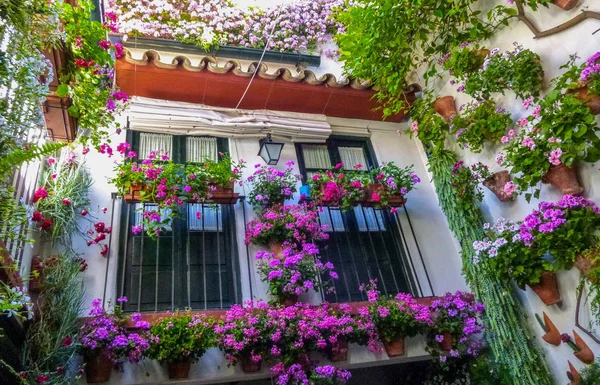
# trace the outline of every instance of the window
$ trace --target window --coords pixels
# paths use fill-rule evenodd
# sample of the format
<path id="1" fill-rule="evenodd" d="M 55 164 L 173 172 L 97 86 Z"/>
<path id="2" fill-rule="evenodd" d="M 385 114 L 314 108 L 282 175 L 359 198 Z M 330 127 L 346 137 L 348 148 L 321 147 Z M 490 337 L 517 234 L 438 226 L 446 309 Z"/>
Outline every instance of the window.
<path id="1" fill-rule="evenodd" d="M 132 226 L 141 224 L 141 203 L 130 204 L 124 203 L 122 211 L 122 227 L 125 234 L 121 239 L 119 289 L 120 294 L 128 297 L 125 311 L 158 311 L 189 307 L 193 309 L 205 309 L 226 308 L 239 301 L 241 295 L 238 290 L 238 264 L 234 205 L 215 205 L 187 203 L 179 207 L 179 215 L 156 240 L 143 233 L 136 235 L 131 232 Z M 153 150 L 166 150 L 176 163 L 199 162 L 207 158 L 216 160 L 219 152 L 228 152 L 228 140 L 220 138 L 175 136 L 130 131 L 128 139 L 141 162 Z M 151 211 L 155 204 L 145 203 L 144 209 Z M 197 212 L 201 213 L 199 220 L 196 216 Z"/>
<path id="2" fill-rule="evenodd" d="M 321 259 L 332 262 L 339 277 L 335 284 L 335 293 L 324 294 L 326 300 L 333 302 L 341 302 L 366 300 L 364 294 L 360 292 L 359 286 L 377 278 L 379 290 L 387 294 L 395 294 L 399 292 L 407 292 L 417 295 L 421 294 L 414 277 L 409 254 L 404 238 L 404 234 L 398 217 L 387 210 L 377 210 L 360 205 L 347 212 L 342 212 L 336 207 L 321 207 L 320 222 L 328 226 L 329 238 L 321 248 Z M 365 170 L 371 169 L 377 166 L 370 143 L 367 139 L 336 138 L 332 137 L 324 144 L 296 144 L 301 172 L 306 180 L 316 173 L 343 161 L 345 169 L 352 169 L 358 163 L 362 164 Z"/>

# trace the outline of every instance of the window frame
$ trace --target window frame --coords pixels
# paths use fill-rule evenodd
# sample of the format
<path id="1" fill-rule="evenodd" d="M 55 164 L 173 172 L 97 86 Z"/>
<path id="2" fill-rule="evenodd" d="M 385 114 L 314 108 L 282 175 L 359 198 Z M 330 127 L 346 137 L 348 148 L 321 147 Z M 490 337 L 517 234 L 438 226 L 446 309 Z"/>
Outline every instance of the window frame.
<path id="1" fill-rule="evenodd" d="M 214 273 L 219 280 L 220 284 L 218 289 L 220 302 L 218 306 L 208 306 L 207 293 L 207 279 L 203 283 L 205 289 L 203 306 L 192 306 L 192 310 L 212 310 L 225 309 L 234 304 L 242 302 L 240 257 L 239 252 L 235 205 L 219 205 L 221 222 L 215 232 L 218 244 L 221 244 L 221 236 L 224 250 L 218 254 L 218 266 L 227 265 L 227 273 Z M 186 307 L 195 303 L 190 300 L 191 288 L 188 292 L 187 287 L 194 280 L 189 278 L 191 266 L 189 250 L 193 242 L 190 237 L 190 233 L 199 231 L 189 228 L 189 204 L 185 203 L 179 209 L 181 217 L 172 221 L 172 229 L 169 233 L 172 238 L 171 255 L 171 309 L 158 308 L 158 290 L 165 290 L 159 285 L 153 284 L 155 292 L 155 304 L 153 309 L 144 309 L 143 305 L 136 300 L 134 306 L 124 306 L 124 311 L 157 312 Z M 119 237 L 119 246 L 117 280 L 117 292 L 120 296 L 132 294 L 137 290 L 141 299 L 140 290 L 131 288 L 127 291 L 125 283 L 128 278 L 128 269 L 132 269 L 132 263 L 134 256 L 133 250 L 128 243 L 133 242 L 131 230 L 131 216 L 135 214 L 135 203 L 127 203 L 122 199 L 120 225 L 122 230 Z M 186 138 L 191 137 L 209 137 L 217 139 L 217 152 L 229 153 L 229 139 L 225 138 L 202 135 L 176 135 L 170 134 L 172 138 L 172 154 L 169 154 L 173 161 L 179 163 L 186 164 Z M 127 131 L 126 141 L 131 144 L 132 150 L 138 152 L 140 141 L 140 134 L 144 131 Z M 222 291 L 226 286 L 230 292 L 230 297 L 228 301 L 223 301 Z M 199 248 L 204 241 L 203 237 L 197 240 Z M 130 161 L 137 162 L 142 160 L 136 156 Z M 140 275 L 144 275 L 143 264 L 139 264 L 141 271 Z M 226 277 L 228 282 L 221 283 L 222 276 Z M 159 264 L 159 251 L 157 250 L 157 267 Z M 211 231 L 199 230 L 203 233 L 211 233 Z M 207 269 L 205 263 L 202 269 Z M 154 279 L 158 279 L 156 273 Z M 222 230 L 217 229 L 222 226 Z"/>

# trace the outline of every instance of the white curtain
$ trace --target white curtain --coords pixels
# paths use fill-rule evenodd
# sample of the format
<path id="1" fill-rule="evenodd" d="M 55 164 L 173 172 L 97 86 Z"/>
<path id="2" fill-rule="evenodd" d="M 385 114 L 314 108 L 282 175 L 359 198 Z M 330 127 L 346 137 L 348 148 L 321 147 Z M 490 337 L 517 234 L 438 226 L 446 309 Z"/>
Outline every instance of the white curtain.
<path id="1" fill-rule="evenodd" d="M 338 147 L 339 152 L 341 160 L 344 164 L 344 169 L 349 170 L 353 170 L 355 165 L 359 164 L 363 165 L 363 169 L 367 170 L 366 160 L 365 158 L 364 151 L 362 147 Z"/>
<path id="2" fill-rule="evenodd" d="M 151 151 L 160 151 L 168 153 L 169 156 L 172 157 L 172 141 L 173 136 L 164 134 L 144 133 L 140 133 L 140 138 L 138 158 L 141 159 L 146 159 Z"/>
<path id="3" fill-rule="evenodd" d="M 218 161 L 217 139 L 213 137 L 187 137 L 186 150 L 186 160 L 189 162 L 202 162 L 207 159 Z"/>
<path id="4" fill-rule="evenodd" d="M 329 155 L 328 149 L 326 145 L 303 145 L 302 147 L 305 166 L 306 168 L 315 169 L 327 169 L 331 167 L 331 161 Z"/>
<path id="5" fill-rule="evenodd" d="M 188 204 L 188 229 L 191 231 L 223 231 L 223 226 L 222 213 L 218 206 L 216 207 L 210 207 L 213 205 L 192 204 Z M 199 213 L 200 218 L 197 217 L 197 213 Z M 218 230 L 216 229 L 218 224 Z"/>

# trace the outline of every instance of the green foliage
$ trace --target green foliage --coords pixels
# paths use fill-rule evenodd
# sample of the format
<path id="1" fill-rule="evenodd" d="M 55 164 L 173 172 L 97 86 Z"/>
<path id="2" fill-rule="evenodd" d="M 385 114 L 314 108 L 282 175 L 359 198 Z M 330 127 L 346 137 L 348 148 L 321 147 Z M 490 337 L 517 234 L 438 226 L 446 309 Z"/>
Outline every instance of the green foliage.
<path id="1" fill-rule="evenodd" d="M 14 198 L 14 190 L 12 186 L 6 187 L 2 187 L 0 184 L 0 218 L 2 218 L 2 224 L 0 227 L 0 239 L 7 241 L 14 241 L 18 249 L 22 248 L 27 239 L 28 233 L 20 230 L 27 228 L 29 224 L 29 220 L 26 206 Z"/>
<path id="2" fill-rule="evenodd" d="M 455 204 L 456 209 L 460 211 L 468 211 L 474 209 L 473 205 L 476 205 L 483 200 L 483 190 L 480 186 L 480 179 L 475 177 L 470 167 L 465 166 L 463 161 L 461 161 L 456 163 L 453 167 L 450 181 L 453 191 L 457 198 Z"/>
<path id="3" fill-rule="evenodd" d="M 522 3 L 530 7 L 535 11 L 537 10 L 540 5 L 545 7 L 548 8 L 548 4 L 553 2 L 551 1 L 553 0 L 523 0 Z"/>
<path id="4" fill-rule="evenodd" d="M 543 356 L 535 344 L 525 315 L 517 298 L 511 293 L 511 289 L 497 280 L 484 274 L 480 266 L 473 263 L 474 251 L 471 246 L 474 241 L 483 238 L 483 221 L 482 214 L 475 204 L 467 211 L 458 211 L 455 206 L 456 196 L 449 182 L 453 166 L 457 161 L 457 155 L 452 152 L 439 149 L 431 153 L 429 163 L 441 207 L 447 218 L 450 227 L 462 246 L 463 271 L 470 286 L 477 299 L 486 305 L 486 313 L 484 319 L 488 333 L 486 335 L 492 354 L 496 361 L 506 369 L 511 385 L 554 385 L 554 380 Z"/>
<path id="5" fill-rule="evenodd" d="M 291 199 L 297 190 L 297 182 L 301 179 L 301 175 L 297 175 L 293 173 L 293 162 L 289 161 L 285 171 L 281 171 L 271 167 L 263 166 L 259 168 L 246 180 L 252 184 L 252 189 L 247 195 L 247 199 L 257 213 L 261 212 L 265 209 L 277 204 L 283 204 L 286 199 Z"/>
<path id="6" fill-rule="evenodd" d="M 357 78 L 373 80 L 380 89 L 376 97 L 383 104 L 384 117 L 407 109 L 408 104 L 403 94 L 407 75 L 424 63 L 428 63 L 425 78 L 431 78 L 437 74 L 437 61 L 451 49 L 466 41 L 476 42 L 489 38 L 498 27 L 508 24 L 508 19 L 515 15 L 514 9 L 498 5 L 486 14 L 473 9 L 478 0 L 457 0 L 453 1 L 429 0 L 356 0 L 345 10 L 338 14 L 336 19 L 346 26 L 346 32 L 334 36 L 342 55 L 341 59 L 345 62 L 345 72 Z"/>
<path id="7" fill-rule="evenodd" d="M 420 182 L 420 178 L 413 172 L 413 165 L 401 168 L 392 162 L 384 162 L 377 168 L 372 170 L 371 174 L 373 178 L 381 187 L 376 191 L 379 196 L 379 200 L 375 202 L 374 208 L 384 208 L 388 206 L 389 201 L 393 196 L 398 195 L 403 197 L 412 190 L 415 184 Z"/>
<path id="8" fill-rule="evenodd" d="M 23 289 L 16 287 L 10 287 L 0 280 L 0 317 L 15 317 L 21 321 L 24 321 L 32 318 L 33 313 L 28 310 L 33 308 L 33 304 L 30 297 Z M 3 337 L 3 331 L 0 327 L 0 337 Z"/>
<path id="9" fill-rule="evenodd" d="M 371 182 L 371 179 L 368 172 L 361 171 L 363 165 L 353 165 L 355 170 L 344 168 L 344 164 L 340 163 L 330 170 L 326 170 L 322 173 L 318 173 L 313 175 L 312 179 L 307 182 L 310 188 L 310 195 L 315 201 L 317 205 L 328 206 L 339 206 L 342 211 L 350 210 L 364 199 L 366 189 Z"/>
<path id="10" fill-rule="evenodd" d="M 478 99 L 488 99 L 492 93 L 500 93 L 504 94 L 505 90 L 512 90 L 519 98 L 524 99 L 539 96 L 543 86 L 543 80 L 544 72 L 541 64 L 539 55 L 528 49 L 523 49 L 521 45 L 517 45 L 513 51 L 507 51 L 501 54 L 497 48 L 493 50 L 483 64 L 481 69 L 472 73 L 465 82 L 464 92 Z"/>
<path id="11" fill-rule="evenodd" d="M 501 108 L 497 108 L 493 100 L 486 100 L 482 102 L 472 102 L 467 105 L 461 114 L 456 116 L 452 121 L 452 133 L 455 134 L 458 144 L 474 153 L 481 153 L 485 142 L 498 143 L 513 123 L 510 113 Z"/>
<path id="12" fill-rule="evenodd" d="M 536 126 L 546 138 L 554 138 L 561 141 L 560 147 L 562 151 L 561 161 L 570 167 L 580 161 L 592 163 L 600 161 L 600 139 L 596 134 L 598 127 L 595 116 L 591 114 L 589 108 L 573 94 L 563 94 L 556 88 L 540 101 L 541 110 L 540 114 L 541 118 Z"/>
<path id="13" fill-rule="evenodd" d="M 487 49 L 476 46 L 472 48 L 467 46 L 463 42 L 460 46 L 453 48 L 448 57 L 443 57 L 443 65 L 444 69 L 450 72 L 452 76 L 460 80 L 465 80 L 472 74 L 478 71 L 482 66 L 489 52 Z"/>
<path id="14" fill-rule="evenodd" d="M 60 149 L 66 146 L 66 143 L 55 142 L 52 142 L 41 145 L 29 145 L 24 148 L 19 148 L 13 149 L 11 153 L 7 154 L 0 159 L 0 175 L 2 180 L 14 171 L 17 166 L 46 156 L 54 154 Z"/>
<path id="15" fill-rule="evenodd" d="M 52 222 L 49 234 L 53 240 L 57 240 L 64 246 L 68 248 L 72 247 L 72 236 L 76 234 L 84 235 L 84 231 L 80 225 L 80 220 L 89 218 L 81 215 L 82 210 L 89 210 L 90 204 L 88 194 L 93 181 L 87 168 L 76 159 L 73 154 L 63 153 L 62 157 L 46 169 L 41 181 L 41 187 L 45 187 L 49 195 L 35 203 L 35 210 L 40 212 L 44 218 L 49 218 Z"/>
<path id="16" fill-rule="evenodd" d="M 82 268 L 82 264 L 75 259 L 75 255 L 60 255 L 52 258 L 51 262 L 45 265 L 40 298 L 38 305 L 39 321 L 31 325 L 27 332 L 27 338 L 22 357 L 22 361 L 27 369 L 28 377 L 35 378 L 39 375 L 46 375 L 49 379 L 46 384 L 75 384 L 79 378 L 75 362 L 77 358 L 76 351 L 77 344 L 67 342 L 69 338 L 74 339 L 79 327 L 78 318 L 82 310 L 83 298 L 83 285 L 78 276 Z"/>
<path id="17" fill-rule="evenodd" d="M 404 302 L 395 300 L 392 296 L 388 297 L 381 297 L 375 302 L 369 304 L 369 311 L 373 323 L 382 342 L 389 343 L 398 338 L 412 337 L 425 330 L 424 325 L 416 320 L 415 316 L 416 312 L 410 308 L 408 304 Z M 387 315 L 382 317 L 382 312 Z"/>
<path id="18" fill-rule="evenodd" d="M 596 360 L 592 365 L 587 366 L 580 372 L 581 380 L 580 385 L 600 385 L 600 360 Z"/>
<path id="19" fill-rule="evenodd" d="M 204 167 L 209 183 L 217 186 L 221 186 L 225 187 L 232 186 L 234 182 L 240 180 L 241 176 L 241 170 L 245 167 L 243 162 L 234 162 L 230 155 L 226 153 L 219 153 L 219 160 L 215 161 L 208 159 L 204 161 Z"/>
<path id="20" fill-rule="evenodd" d="M 434 148 L 444 148 L 444 142 L 450 130 L 450 126 L 432 107 L 434 100 L 432 94 L 426 92 L 421 98 L 417 99 L 411 107 L 411 118 L 412 122 L 410 128 L 406 131 L 412 138 L 416 137 L 426 146 L 430 146 Z"/>
<path id="21" fill-rule="evenodd" d="M 195 362 L 203 355 L 208 348 L 215 346 L 215 339 L 213 331 L 214 320 L 197 315 L 192 315 L 189 311 L 183 312 L 176 311 L 173 315 L 163 318 L 151 327 L 150 347 L 146 354 L 150 358 L 155 359 L 161 362 L 184 362 L 188 361 Z"/>

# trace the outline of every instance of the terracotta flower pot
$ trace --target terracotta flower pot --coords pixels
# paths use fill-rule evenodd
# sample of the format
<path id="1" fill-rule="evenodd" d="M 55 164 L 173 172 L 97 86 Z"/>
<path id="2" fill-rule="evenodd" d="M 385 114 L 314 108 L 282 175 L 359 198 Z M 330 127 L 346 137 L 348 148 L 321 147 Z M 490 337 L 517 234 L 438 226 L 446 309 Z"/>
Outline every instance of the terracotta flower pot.
<path id="1" fill-rule="evenodd" d="M 574 353 L 575 357 L 579 359 L 582 362 L 588 365 L 594 363 L 595 356 L 593 352 L 585 342 L 575 330 L 573 330 L 574 340 L 575 344 L 581 351 Z"/>
<path id="2" fill-rule="evenodd" d="M 557 282 L 557 278 L 555 273 L 548 271 L 543 272 L 539 283 L 537 284 L 529 285 L 534 292 L 535 292 L 545 305 L 549 306 L 561 302 L 561 297 L 558 288 Z"/>
<path id="3" fill-rule="evenodd" d="M 347 338 L 343 336 L 339 336 L 336 343 L 332 346 L 328 348 L 327 354 L 328 358 L 331 362 L 338 362 L 347 361 L 348 357 L 348 351 L 349 347 Z"/>
<path id="4" fill-rule="evenodd" d="M 257 362 L 253 361 L 250 355 L 249 354 L 247 355 L 243 355 L 241 358 L 241 363 L 242 371 L 245 373 L 255 373 L 260 371 L 262 367 L 262 361 Z"/>
<path id="5" fill-rule="evenodd" d="M 600 267 L 600 264 L 593 262 L 592 258 L 596 256 L 592 256 L 590 259 L 582 254 L 578 254 L 576 258 L 574 265 L 580 271 L 582 275 L 586 276 L 593 283 L 598 283 L 596 278 L 590 275 L 591 271 L 599 267 Z"/>
<path id="6" fill-rule="evenodd" d="M 577 370 L 569 360 L 568 362 L 569 368 L 569 372 L 567 372 L 568 377 L 570 381 L 571 381 L 569 385 L 581 385 L 581 377 L 578 371 Z"/>
<path id="7" fill-rule="evenodd" d="M 574 90 L 571 92 L 575 93 L 577 98 L 585 102 L 586 102 L 586 106 L 590 109 L 590 113 L 596 115 L 600 114 L 600 96 L 596 95 L 590 94 L 587 85 L 580 88 Z"/>
<path id="8" fill-rule="evenodd" d="M 383 185 L 379 184 L 371 184 L 367 187 L 364 199 L 361 206 L 368 207 L 372 207 L 377 206 L 381 201 L 373 198 L 374 194 L 381 196 L 383 187 Z M 401 207 L 406 203 L 407 199 L 398 193 L 394 193 L 389 197 L 387 202 L 387 206 L 392 207 Z"/>
<path id="9" fill-rule="evenodd" d="M 449 351 L 452 349 L 453 345 L 454 339 L 453 335 L 449 332 L 443 332 L 442 334 L 444 338 L 443 338 L 442 342 L 439 343 L 440 347 L 443 351 Z"/>
<path id="10" fill-rule="evenodd" d="M 579 0 L 553 0 L 552 3 L 553 4 L 564 10 L 568 10 L 567 11 L 572 9 L 577 5 Z"/>
<path id="11" fill-rule="evenodd" d="M 384 347 L 389 358 L 390 357 L 396 357 L 401 356 L 405 354 L 405 342 L 404 338 L 400 337 L 388 342 L 384 342 Z"/>
<path id="12" fill-rule="evenodd" d="M 562 162 L 559 166 L 552 166 L 543 178 L 543 182 L 550 184 L 559 190 L 564 195 L 568 194 L 575 195 L 580 195 L 585 191 L 578 182 L 576 172 L 574 167 L 568 167 Z"/>
<path id="13" fill-rule="evenodd" d="M 445 96 L 438 99 L 433 103 L 433 107 L 437 113 L 441 115 L 446 121 L 451 121 L 454 116 L 456 116 L 457 112 L 455 106 L 455 102 L 454 97 L 450 96 Z"/>
<path id="14" fill-rule="evenodd" d="M 146 190 L 146 186 L 145 186 L 141 184 L 132 184 L 130 187 L 129 192 L 125 193 L 124 196 L 125 201 L 126 201 L 130 203 L 140 200 L 141 195 L 141 191 Z"/>
<path id="15" fill-rule="evenodd" d="M 280 299 L 280 303 L 281 302 L 283 306 L 288 307 L 296 305 L 296 304 L 298 301 L 298 295 L 292 294 L 288 295 L 287 295 Z"/>
<path id="16" fill-rule="evenodd" d="M 483 57 L 483 58 L 487 57 L 490 53 L 491 51 L 488 49 L 483 48 L 476 51 L 477 56 Z"/>
<path id="17" fill-rule="evenodd" d="M 104 349 L 99 354 L 94 357 L 85 357 L 85 367 L 86 377 L 87 383 L 99 383 L 108 382 L 110 378 L 113 367 L 113 363 L 108 354 Z"/>
<path id="18" fill-rule="evenodd" d="M 282 260 L 284 259 L 283 254 L 283 242 L 277 242 L 273 241 L 275 242 L 269 242 L 268 246 L 270 251 L 274 253 L 275 258 Z"/>
<path id="19" fill-rule="evenodd" d="M 220 204 L 236 204 L 239 198 L 239 193 L 234 193 L 234 183 L 232 182 L 224 186 L 222 185 L 218 185 L 209 182 L 209 201 L 213 203 Z"/>
<path id="20" fill-rule="evenodd" d="M 513 200 L 513 196 L 509 195 L 504 192 L 504 186 L 511 180 L 509 172 L 505 170 L 498 172 L 494 173 L 491 177 L 483 181 L 482 184 L 495 194 L 500 201 L 504 202 Z"/>
<path id="21" fill-rule="evenodd" d="M 561 343 L 561 334 L 557 328 L 545 312 L 543 312 L 544 326 L 545 324 L 546 332 L 542 337 L 543 340 L 548 343 L 555 346 L 559 346 Z"/>
<path id="22" fill-rule="evenodd" d="M 186 379 L 189 377 L 189 373 L 191 365 L 191 361 L 184 361 L 182 362 L 171 362 L 167 363 L 167 366 L 169 378 L 175 380 Z"/>

